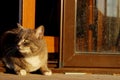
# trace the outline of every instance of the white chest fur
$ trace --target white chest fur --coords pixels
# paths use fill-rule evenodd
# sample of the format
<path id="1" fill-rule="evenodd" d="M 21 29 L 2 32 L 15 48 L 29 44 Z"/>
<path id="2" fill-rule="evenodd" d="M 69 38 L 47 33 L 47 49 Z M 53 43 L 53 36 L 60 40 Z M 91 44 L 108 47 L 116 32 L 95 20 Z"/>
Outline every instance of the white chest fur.
<path id="1" fill-rule="evenodd" d="M 41 66 L 41 62 L 39 56 L 35 56 L 26 58 L 25 57 L 25 61 L 31 65 L 30 71 L 32 71 L 40 67 Z"/>

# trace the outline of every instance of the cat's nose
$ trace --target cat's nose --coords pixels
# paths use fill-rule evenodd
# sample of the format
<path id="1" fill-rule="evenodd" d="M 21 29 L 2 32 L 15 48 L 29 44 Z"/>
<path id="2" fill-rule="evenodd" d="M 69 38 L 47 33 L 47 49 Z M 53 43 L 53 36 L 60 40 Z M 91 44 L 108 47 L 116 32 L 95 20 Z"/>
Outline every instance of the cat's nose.
<path id="1" fill-rule="evenodd" d="M 16 48 L 19 49 L 19 45 L 17 45 Z"/>
<path id="2" fill-rule="evenodd" d="M 15 46 L 18 48 L 16 49 L 21 49 L 20 45 Z"/>

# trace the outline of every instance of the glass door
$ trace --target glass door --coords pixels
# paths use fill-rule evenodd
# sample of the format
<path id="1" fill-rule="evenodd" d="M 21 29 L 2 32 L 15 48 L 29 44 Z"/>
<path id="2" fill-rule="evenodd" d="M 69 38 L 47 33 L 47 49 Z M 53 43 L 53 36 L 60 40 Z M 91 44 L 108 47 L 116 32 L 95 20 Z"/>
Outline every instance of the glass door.
<path id="1" fill-rule="evenodd" d="M 65 0 L 64 3 L 64 14 L 63 33 L 63 66 L 66 67 L 77 67 L 82 68 L 80 67 L 103 68 L 116 68 L 120 67 L 120 0 Z"/>
<path id="2" fill-rule="evenodd" d="M 120 54 L 119 43 L 120 33 L 120 15 L 119 17 L 120 11 L 119 12 L 120 7 L 119 4 L 120 6 L 119 0 L 100 0 L 95 0 L 88 2 L 86 1 L 88 0 L 81 1 L 83 0 L 76 0 L 76 25 L 75 23 L 76 29 L 75 33 L 76 37 L 76 42 L 75 44 L 76 48 L 76 52 L 79 53 L 87 53 L 104 54 Z"/>

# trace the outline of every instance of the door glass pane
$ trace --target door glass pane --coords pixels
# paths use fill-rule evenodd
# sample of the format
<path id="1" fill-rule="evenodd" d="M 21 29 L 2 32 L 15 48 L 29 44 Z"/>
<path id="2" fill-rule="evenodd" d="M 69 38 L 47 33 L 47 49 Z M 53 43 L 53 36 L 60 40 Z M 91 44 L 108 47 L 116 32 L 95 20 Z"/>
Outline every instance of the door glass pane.
<path id="1" fill-rule="evenodd" d="M 114 54 L 119 54 L 120 50 L 120 0 L 75 0 L 76 2 L 76 31 L 75 33 L 76 37 L 75 44 L 76 48 L 75 48 L 77 53 L 95 53 Z"/>

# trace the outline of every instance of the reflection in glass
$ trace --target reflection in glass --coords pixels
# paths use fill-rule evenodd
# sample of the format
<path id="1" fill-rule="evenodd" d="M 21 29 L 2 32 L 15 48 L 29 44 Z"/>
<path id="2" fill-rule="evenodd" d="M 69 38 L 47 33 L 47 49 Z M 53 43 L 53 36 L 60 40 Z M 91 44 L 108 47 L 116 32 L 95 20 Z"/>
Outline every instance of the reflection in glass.
<path id="1" fill-rule="evenodd" d="M 103 52 L 101 53 L 107 52 L 108 54 L 115 53 L 119 53 L 120 51 L 120 0 L 76 0 L 76 52 L 86 53 L 89 52 Z"/>

